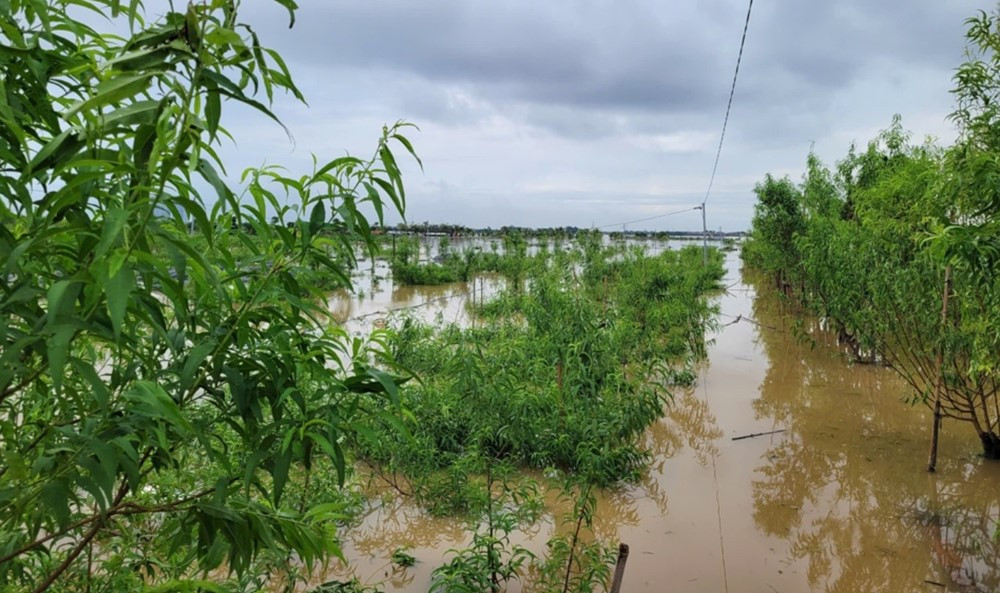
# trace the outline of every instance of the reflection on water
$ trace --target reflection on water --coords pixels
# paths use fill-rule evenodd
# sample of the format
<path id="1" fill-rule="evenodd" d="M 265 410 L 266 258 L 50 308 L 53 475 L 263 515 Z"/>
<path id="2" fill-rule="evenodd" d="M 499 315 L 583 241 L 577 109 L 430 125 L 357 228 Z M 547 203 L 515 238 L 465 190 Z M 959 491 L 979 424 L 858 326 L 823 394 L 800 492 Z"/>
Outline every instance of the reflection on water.
<path id="1" fill-rule="evenodd" d="M 394 285 L 387 262 L 376 260 L 374 273 L 366 269 L 352 277 L 354 294 L 341 290 L 331 294 L 327 305 L 334 322 L 343 325 L 350 333 L 365 334 L 400 315 L 410 315 L 427 322 L 468 324 L 471 320 L 467 307 L 475 292 L 475 300 L 488 299 L 502 290 L 505 285 L 503 279 L 493 274 L 484 274 L 469 281 L 433 286 Z"/>
<path id="2" fill-rule="evenodd" d="M 900 403 L 906 388 L 887 368 L 847 365 L 828 336 L 814 332 L 815 344 L 795 337 L 792 320 L 763 285 L 758 297 L 754 285 L 741 282 L 737 255 L 728 255 L 730 289 L 719 297 L 723 313 L 744 320 L 718 330 L 697 388 L 676 392 L 666 419 L 647 430 L 643 443 L 652 455 L 651 467 L 641 482 L 601 494 L 593 535 L 614 544 L 621 540 L 632 547 L 622 590 L 686 592 L 853 591 L 881 592 L 938 591 L 983 592 L 1000 590 L 1000 550 L 994 536 L 1000 511 L 1000 464 L 977 459 L 978 439 L 964 426 L 948 425 L 941 444 L 937 475 L 924 472 L 930 420 L 924 410 Z M 441 564 L 448 549 L 463 546 L 468 536 L 461 521 L 428 517 L 408 501 L 386 492 L 374 499 L 360 526 L 345 533 L 345 552 L 356 576 L 366 582 L 379 582 L 386 591 L 427 591 L 432 569 Z M 334 305 L 339 320 L 439 298 L 439 303 L 461 302 L 469 284 L 429 288 L 394 287 L 384 278 L 376 291 L 367 285 L 363 299 L 337 299 Z M 550 515 L 516 540 L 540 554 L 568 507 L 550 492 Z M 464 303 L 426 306 L 425 318 L 463 319 Z M 414 568 L 393 572 L 388 556 L 403 546 L 420 561 Z M 780 433 L 733 441 L 733 437 L 784 429 Z"/>
<path id="3" fill-rule="evenodd" d="M 947 462 L 934 476 L 923 471 L 927 451 L 929 419 L 924 410 L 910 408 L 899 402 L 907 389 L 889 370 L 867 366 L 846 367 L 827 337 L 820 335 L 820 344 L 814 349 L 783 332 L 762 330 L 758 341 L 771 362 L 753 410 L 758 417 L 773 417 L 790 430 L 780 444 L 769 448 L 752 484 L 755 523 L 767 534 L 785 539 L 789 545 L 788 559 L 805 567 L 809 590 L 842 591 L 895 591 L 926 590 L 928 580 L 955 591 L 1000 591 L 1000 569 L 994 532 L 997 526 L 1000 477 L 996 465 L 970 456 L 979 443 L 966 427 L 953 424 L 941 446 Z M 757 319 L 778 320 L 780 305 L 761 295 L 752 306 Z"/>
<path id="4" fill-rule="evenodd" d="M 711 459 L 719 453 L 716 443 L 723 435 L 712 412 L 708 401 L 700 397 L 696 390 L 687 390 L 676 395 L 670 404 L 668 416 L 669 422 L 660 424 L 649 431 L 654 438 L 651 450 L 657 453 L 657 444 L 670 443 L 669 456 L 679 455 L 685 445 L 701 466 L 709 466 Z"/>

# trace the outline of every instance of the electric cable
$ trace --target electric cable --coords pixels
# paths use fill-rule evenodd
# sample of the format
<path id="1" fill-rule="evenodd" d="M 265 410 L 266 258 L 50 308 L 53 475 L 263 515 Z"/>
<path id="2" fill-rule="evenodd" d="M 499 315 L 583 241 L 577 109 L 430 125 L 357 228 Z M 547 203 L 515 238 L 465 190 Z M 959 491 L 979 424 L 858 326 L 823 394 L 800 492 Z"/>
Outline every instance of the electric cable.
<path id="1" fill-rule="evenodd" d="M 634 220 L 625 221 L 598 226 L 593 228 L 601 229 L 614 227 L 642 222 L 666 217 L 700 209 L 700 206 L 695 206 L 662 214 Z"/>
<path id="2" fill-rule="evenodd" d="M 753 0 L 750 0 L 747 13 L 737 61 L 730 92 L 718 148 L 710 180 L 702 206 L 706 203 L 711 192 L 720 158 L 731 109 L 744 48 L 751 14 L 753 4 Z"/>

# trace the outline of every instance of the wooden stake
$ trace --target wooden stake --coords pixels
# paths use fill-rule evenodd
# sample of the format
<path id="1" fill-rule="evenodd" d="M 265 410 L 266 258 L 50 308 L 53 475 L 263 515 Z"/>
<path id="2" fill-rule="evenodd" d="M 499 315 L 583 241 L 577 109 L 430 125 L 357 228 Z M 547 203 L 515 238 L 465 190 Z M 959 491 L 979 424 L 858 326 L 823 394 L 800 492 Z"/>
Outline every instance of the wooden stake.
<path id="1" fill-rule="evenodd" d="M 626 564 L 629 553 L 629 546 L 624 543 L 620 543 L 618 557 L 610 591 L 610 593 L 620 593 Z"/>
<path id="2" fill-rule="evenodd" d="M 941 418 L 941 392 L 943 384 L 942 372 L 943 360 L 943 345 L 937 355 L 937 374 L 935 388 L 935 398 L 931 440 L 928 467 L 928 472 L 934 473 L 936 469 L 936 464 Z M 941 322 L 941 329 L 943 330 L 946 322 L 949 298 L 952 284 L 951 277 L 951 265 L 945 268 L 945 279 L 942 299 Z"/>

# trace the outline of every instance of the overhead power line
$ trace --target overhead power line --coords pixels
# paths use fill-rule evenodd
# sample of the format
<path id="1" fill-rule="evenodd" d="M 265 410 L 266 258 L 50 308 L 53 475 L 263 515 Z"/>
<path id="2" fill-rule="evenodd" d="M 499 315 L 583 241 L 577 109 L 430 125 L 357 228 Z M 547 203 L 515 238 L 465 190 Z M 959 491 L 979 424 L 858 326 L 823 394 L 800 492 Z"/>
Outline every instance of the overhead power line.
<path id="1" fill-rule="evenodd" d="M 669 212 L 644 218 L 602 225 L 594 228 L 601 229 L 621 226 L 624 225 L 628 225 L 662 218 L 700 209 L 702 206 L 697 206 Z"/>
<path id="2" fill-rule="evenodd" d="M 732 83 L 718 148 L 707 191 L 702 204 L 704 206 L 708 199 L 711 192 L 720 158 L 731 109 L 744 47 L 753 4 L 753 0 L 750 0 L 747 13 L 737 61 Z"/>

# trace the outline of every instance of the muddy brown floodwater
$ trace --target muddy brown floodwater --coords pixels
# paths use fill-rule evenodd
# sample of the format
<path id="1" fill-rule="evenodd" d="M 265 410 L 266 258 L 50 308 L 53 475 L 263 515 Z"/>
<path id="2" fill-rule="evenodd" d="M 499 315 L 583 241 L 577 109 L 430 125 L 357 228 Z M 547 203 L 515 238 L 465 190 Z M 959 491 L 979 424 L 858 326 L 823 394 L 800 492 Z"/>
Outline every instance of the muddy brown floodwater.
<path id="1" fill-rule="evenodd" d="M 631 549 L 622 590 L 626 592 L 709 593 L 884 592 L 1000 592 L 1000 547 L 995 537 L 1000 509 L 1000 464 L 978 458 L 979 442 L 966 425 L 945 422 L 936 475 L 925 472 L 930 420 L 926 410 L 901 403 L 907 388 L 886 368 L 847 365 L 830 337 L 813 327 L 811 340 L 798 339 L 793 316 L 783 314 L 782 305 L 764 288 L 760 294 L 741 275 L 738 253 L 727 257 L 729 290 L 718 299 L 723 314 L 695 389 L 676 393 L 665 419 L 648 429 L 644 443 L 655 456 L 644 481 L 601 494 L 594 532 L 602 541 L 628 543 Z M 343 544 L 350 568 L 333 568 L 326 579 L 354 575 L 387 591 L 425 592 L 429 587 L 431 571 L 448 559 L 447 551 L 468 541 L 460 520 L 429 517 L 407 500 L 386 492 L 374 499 L 359 526 L 345 531 Z M 540 554 L 558 524 L 551 516 L 515 539 Z M 466 285 L 408 292 L 399 306 L 409 306 L 419 299 L 447 296 L 467 289 Z M 406 548 L 419 562 L 412 568 L 394 571 L 388 559 L 397 548 Z M 784 432 L 733 441 L 734 437 L 771 431 Z M 464 314 L 448 305 L 440 311 L 445 317 Z M 366 312 L 357 304 L 344 317 Z"/>

